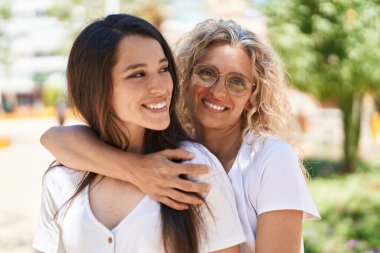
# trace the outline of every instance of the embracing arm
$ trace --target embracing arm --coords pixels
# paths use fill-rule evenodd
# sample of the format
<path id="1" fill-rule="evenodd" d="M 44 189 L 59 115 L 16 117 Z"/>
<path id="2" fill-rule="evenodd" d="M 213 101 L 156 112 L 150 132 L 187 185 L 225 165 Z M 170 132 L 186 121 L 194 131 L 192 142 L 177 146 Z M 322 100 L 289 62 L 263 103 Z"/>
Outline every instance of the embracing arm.
<path id="1" fill-rule="evenodd" d="M 41 138 L 41 143 L 63 164 L 68 167 L 80 170 L 93 172 L 110 177 L 133 183 L 143 191 L 154 199 L 167 205 L 175 209 L 186 209 L 188 204 L 198 204 L 203 203 L 197 197 L 181 192 L 196 192 L 201 194 L 208 191 L 208 187 L 206 184 L 196 183 L 181 179 L 178 175 L 185 174 L 204 174 L 209 171 L 209 167 L 205 165 L 187 164 L 180 164 L 172 162 L 171 160 L 189 160 L 193 158 L 192 154 L 182 149 L 168 150 L 146 155 L 140 155 L 122 151 L 104 143 L 98 138 L 90 128 L 82 125 L 77 126 L 53 127 L 43 134 Z"/>
<path id="2" fill-rule="evenodd" d="M 264 213 L 259 215 L 257 223 L 255 253 L 276 253 L 280 252 L 287 253 L 297 253 L 301 252 L 302 230 L 303 212 L 295 210 L 281 210 L 277 211 L 273 211 Z"/>

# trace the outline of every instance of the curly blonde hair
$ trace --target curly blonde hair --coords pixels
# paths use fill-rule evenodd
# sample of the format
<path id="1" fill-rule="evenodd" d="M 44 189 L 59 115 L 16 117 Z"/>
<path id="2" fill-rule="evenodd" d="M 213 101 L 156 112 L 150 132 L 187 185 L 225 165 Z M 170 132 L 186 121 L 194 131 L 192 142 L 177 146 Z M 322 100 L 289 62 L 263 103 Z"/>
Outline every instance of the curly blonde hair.
<path id="1" fill-rule="evenodd" d="M 268 134 L 275 136 L 287 142 L 299 153 L 300 149 L 298 143 L 300 131 L 291 110 L 286 94 L 286 89 L 287 85 L 285 73 L 277 57 L 272 49 L 267 45 L 260 41 L 256 34 L 242 27 L 232 20 L 214 20 L 210 19 L 200 23 L 190 32 L 183 36 L 176 46 L 177 50 L 177 58 L 180 80 L 180 97 L 177 108 L 180 113 L 182 122 L 190 132 L 193 130 L 193 116 L 191 111 L 188 107 L 191 84 L 192 68 L 204 55 L 205 49 L 215 43 L 227 43 L 231 45 L 237 44 L 243 47 L 251 58 L 253 72 L 255 79 L 255 88 L 250 98 L 250 109 L 246 111 L 242 114 L 243 136 L 250 130 L 256 137 L 264 136 Z M 307 174 L 304 168 L 301 162 L 301 167 L 305 174 Z"/>

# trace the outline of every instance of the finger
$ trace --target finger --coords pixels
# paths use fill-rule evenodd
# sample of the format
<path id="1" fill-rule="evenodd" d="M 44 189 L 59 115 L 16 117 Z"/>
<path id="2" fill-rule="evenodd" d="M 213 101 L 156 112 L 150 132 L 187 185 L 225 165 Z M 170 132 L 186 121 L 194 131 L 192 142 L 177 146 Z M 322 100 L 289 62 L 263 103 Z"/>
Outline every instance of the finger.
<path id="1" fill-rule="evenodd" d="M 172 171 L 179 175 L 180 174 L 193 175 L 206 174 L 210 172 L 211 170 L 210 166 L 202 164 L 191 164 L 186 163 L 182 164 L 175 164 L 175 169 L 173 170 Z"/>
<path id="2" fill-rule="evenodd" d="M 199 205 L 203 203 L 203 200 L 197 196 L 193 193 L 192 194 L 186 193 L 173 189 L 169 191 L 168 191 L 166 195 L 171 199 L 177 202 L 180 202 L 184 204 L 195 205 Z"/>
<path id="3" fill-rule="evenodd" d="M 165 196 L 161 196 L 157 201 L 161 202 L 161 203 L 166 205 L 176 210 L 185 210 L 189 208 L 189 206 L 183 203 L 178 202 L 170 198 Z"/>
<path id="4" fill-rule="evenodd" d="M 190 160 L 194 158 L 194 154 L 183 149 L 166 149 L 160 152 L 160 153 L 170 160 Z"/>
<path id="5" fill-rule="evenodd" d="M 195 182 L 188 180 L 177 178 L 179 179 L 175 180 L 172 182 L 173 184 L 172 188 L 175 188 L 185 192 L 192 192 L 201 194 L 208 193 L 210 189 L 210 187 L 208 184 L 204 183 Z"/>

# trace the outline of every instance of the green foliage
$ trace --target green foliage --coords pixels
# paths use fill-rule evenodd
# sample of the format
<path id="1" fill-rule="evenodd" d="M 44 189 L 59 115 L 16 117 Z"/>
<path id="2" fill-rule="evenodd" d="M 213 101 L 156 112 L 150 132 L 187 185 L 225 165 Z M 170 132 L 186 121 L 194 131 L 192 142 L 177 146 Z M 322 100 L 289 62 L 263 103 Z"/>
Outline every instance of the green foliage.
<path id="1" fill-rule="evenodd" d="M 6 20 L 10 19 L 12 15 L 12 12 L 10 6 L 11 5 L 3 4 L 4 3 L 0 4 L 0 19 Z"/>
<path id="2" fill-rule="evenodd" d="M 91 20 L 98 19 L 104 15 L 104 0 L 71 0 L 67 1 L 58 1 L 48 9 L 48 15 L 56 17 L 61 21 L 66 23 L 69 25 L 76 25 L 75 22 L 82 22 L 87 23 Z"/>
<path id="3" fill-rule="evenodd" d="M 172 0 L 132 0 L 121 3 L 121 8 L 122 12 L 133 14 L 145 19 L 151 23 L 158 28 L 159 28 L 161 24 L 167 15 L 168 14 L 164 11 L 164 7 L 169 5 Z"/>
<path id="4" fill-rule="evenodd" d="M 65 85 L 65 74 L 60 72 L 54 72 L 49 74 L 47 73 L 41 73 L 37 74 L 34 76 L 34 80 L 37 81 L 36 83 L 38 86 L 38 81 L 42 83 L 42 99 L 45 105 L 48 106 L 54 106 L 58 100 L 58 99 L 64 95 Z"/>
<path id="5" fill-rule="evenodd" d="M 35 87 L 38 89 L 42 89 L 43 84 L 48 80 L 48 77 L 54 72 L 36 72 L 38 73 L 34 73 L 32 78 L 35 84 Z"/>
<path id="6" fill-rule="evenodd" d="M 9 38 L 7 38 L 5 33 L 4 30 L 5 25 L 6 27 L 6 23 L 12 16 L 12 11 L 10 5 L 10 3 L 4 2 L 5 3 L 0 3 L 0 63 L 4 65 L 5 65 L 6 69 L 10 65 L 11 61 L 9 54 L 10 47 L 10 43 Z"/>
<path id="7" fill-rule="evenodd" d="M 329 160 L 311 159 L 308 159 L 304 160 L 304 165 L 305 167 L 308 171 L 311 177 L 311 178 L 320 177 L 330 177 L 335 176 L 340 174 L 342 165 L 342 162 L 333 162 Z"/>
<path id="8" fill-rule="evenodd" d="M 380 50 L 377 50 L 380 44 L 380 5 L 378 1 L 346 0 L 275 0 L 269 2 L 265 9 L 265 13 L 270 17 L 269 24 L 270 37 L 273 44 L 279 51 L 293 79 L 296 86 L 303 90 L 311 93 L 322 99 L 335 99 L 339 101 L 343 97 L 353 93 L 359 93 L 380 91 L 380 70 L 377 66 L 380 58 Z"/>
<path id="9" fill-rule="evenodd" d="M 319 159 L 308 158 L 303 161 L 305 167 L 312 178 L 328 178 L 333 179 L 341 176 L 346 174 L 342 168 L 344 165 L 343 161 L 335 161 Z M 359 163 L 357 170 L 358 173 L 375 173 L 380 172 L 380 160 L 378 161 L 371 161 L 363 162 Z"/>
<path id="10" fill-rule="evenodd" d="M 377 252 L 380 248 L 380 168 L 377 172 L 367 173 L 361 173 L 345 176 L 340 176 L 332 178 L 322 178 L 314 179 L 310 182 L 309 186 L 322 217 L 322 221 L 310 222 L 304 223 L 304 231 L 305 253 L 350 253 Z"/>
<path id="11" fill-rule="evenodd" d="M 56 103 L 61 94 L 61 90 L 59 87 L 53 86 L 45 86 L 42 91 L 42 99 L 45 105 L 48 106 L 54 106 Z"/>
<path id="12" fill-rule="evenodd" d="M 271 40 L 283 60 L 295 86 L 314 95 L 321 100 L 334 101 L 343 112 L 345 141 L 344 139 L 345 170 L 354 171 L 359 161 L 358 148 L 362 109 L 362 101 L 364 93 L 373 93 L 380 92 L 380 69 L 378 65 L 380 61 L 380 50 L 378 50 L 380 43 L 380 1 L 373 0 L 272 0 L 264 7 L 264 11 L 270 19 L 268 23 Z"/>

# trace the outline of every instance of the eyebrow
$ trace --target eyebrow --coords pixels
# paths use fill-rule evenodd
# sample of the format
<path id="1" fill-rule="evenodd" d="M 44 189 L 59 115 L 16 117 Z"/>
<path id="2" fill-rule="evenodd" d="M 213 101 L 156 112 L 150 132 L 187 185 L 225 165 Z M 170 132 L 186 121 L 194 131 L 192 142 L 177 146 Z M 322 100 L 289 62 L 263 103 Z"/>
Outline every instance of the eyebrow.
<path id="1" fill-rule="evenodd" d="M 243 74 L 239 72 L 233 71 L 228 73 L 225 75 L 230 75 L 232 74 L 237 75 L 244 78 L 248 79 L 248 82 L 249 80 L 251 83 L 250 78 Z M 204 63 L 200 63 L 199 65 L 204 65 L 212 67 L 217 70 L 218 73 L 221 74 L 220 72 L 220 71 L 216 66 Z M 222 73 L 223 76 L 225 74 L 223 73 Z"/>
<path id="2" fill-rule="evenodd" d="M 148 65 L 144 63 L 138 63 L 136 64 L 129 65 L 127 68 L 125 68 L 123 72 L 127 72 L 127 71 L 142 67 L 146 67 Z M 164 62 L 168 62 L 168 59 L 166 58 L 162 58 L 158 63 L 160 64 Z"/>

